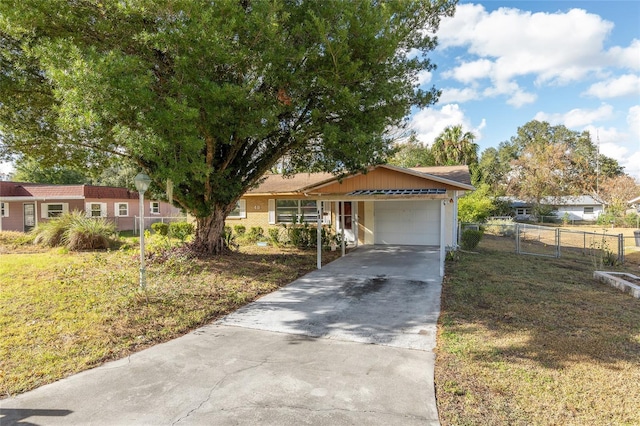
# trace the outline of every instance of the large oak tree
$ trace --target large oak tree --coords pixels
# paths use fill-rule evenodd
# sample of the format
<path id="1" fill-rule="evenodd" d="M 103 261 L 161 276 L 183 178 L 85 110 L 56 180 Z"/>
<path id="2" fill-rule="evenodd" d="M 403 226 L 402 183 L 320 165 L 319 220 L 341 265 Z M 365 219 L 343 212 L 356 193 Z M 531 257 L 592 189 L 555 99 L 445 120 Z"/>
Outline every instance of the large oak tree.
<path id="1" fill-rule="evenodd" d="M 417 89 L 418 73 L 434 69 L 426 54 L 436 46 L 434 33 L 442 16 L 453 14 L 456 0 L 328 0 L 139 0 L 134 2 L 110 0 L 7 0 L 0 3 L 0 154 L 27 154 L 58 163 L 98 165 L 113 157 L 136 164 L 159 185 L 169 180 L 174 183 L 173 200 L 197 219 L 196 247 L 209 254 L 220 251 L 224 220 L 243 193 L 252 187 L 285 154 L 292 171 L 302 166 L 336 173 L 358 170 L 369 164 L 383 161 L 389 148 L 388 131 L 402 126 L 412 107 L 425 107 L 437 101 L 438 91 Z"/>

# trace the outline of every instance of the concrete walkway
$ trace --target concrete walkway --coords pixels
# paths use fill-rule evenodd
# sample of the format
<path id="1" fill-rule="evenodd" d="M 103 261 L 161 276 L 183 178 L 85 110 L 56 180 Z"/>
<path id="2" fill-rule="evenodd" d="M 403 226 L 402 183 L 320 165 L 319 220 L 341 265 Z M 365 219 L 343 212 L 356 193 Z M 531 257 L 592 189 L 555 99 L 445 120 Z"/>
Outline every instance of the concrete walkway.
<path id="1" fill-rule="evenodd" d="M 434 248 L 407 246 L 365 246 L 220 320 L 182 337 L 10 399 L 0 400 L 0 425 L 331 425 L 438 425 L 433 378 L 435 325 L 439 311 L 440 285 L 438 251 Z"/>

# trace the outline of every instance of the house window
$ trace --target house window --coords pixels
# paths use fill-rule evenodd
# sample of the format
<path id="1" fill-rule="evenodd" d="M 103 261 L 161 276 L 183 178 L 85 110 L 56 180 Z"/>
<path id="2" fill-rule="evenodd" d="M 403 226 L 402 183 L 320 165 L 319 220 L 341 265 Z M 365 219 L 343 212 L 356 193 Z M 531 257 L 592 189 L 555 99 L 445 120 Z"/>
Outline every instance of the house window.
<path id="1" fill-rule="evenodd" d="M 516 208 L 516 215 L 519 216 L 527 216 L 531 215 L 531 208 L 524 208 L 520 207 L 522 208 Z"/>
<path id="2" fill-rule="evenodd" d="M 125 217 L 129 216 L 128 209 L 128 203 L 115 203 L 115 212 L 116 216 L 121 217 Z"/>
<path id="3" fill-rule="evenodd" d="M 594 212 L 594 207 L 592 206 L 585 206 L 583 212 L 585 214 L 593 214 Z"/>
<path id="4" fill-rule="evenodd" d="M 276 219 L 278 223 L 289 223 L 316 222 L 318 217 L 317 214 L 316 200 L 276 200 Z"/>
<path id="5" fill-rule="evenodd" d="M 9 215 L 9 208 L 8 204 L 4 203 L 5 202 L 0 202 L 0 216 L 4 217 L 8 217 Z"/>
<path id="6" fill-rule="evenodd" d="M 41 208 L 42 210 L 42 218 L 53 218 L 60 217 L 64 213 L 68 211 L 68 203 L 52 203 L 50 204 L 42 204 Z"/>
<path id="7" fill-rule="evenodd" d="M 153 214 L 160 214 L 160 202 L 156 201 L 151 201 L 150 204 L 150 213 Z"/>
<path id="8" fill-rule="evenodd" d="M 228 216 L 228 218 L 234 218 L 238 219 L 242 218 L 246 218 L 246 200 L 242 199 L 237 202 L 236 207 Z"/>
<path id="9" fill-rule="evenodd" d="M 102 217 L 102 208 L 100 203 L 90 203 L 88 211 L 90 217 Z"/>

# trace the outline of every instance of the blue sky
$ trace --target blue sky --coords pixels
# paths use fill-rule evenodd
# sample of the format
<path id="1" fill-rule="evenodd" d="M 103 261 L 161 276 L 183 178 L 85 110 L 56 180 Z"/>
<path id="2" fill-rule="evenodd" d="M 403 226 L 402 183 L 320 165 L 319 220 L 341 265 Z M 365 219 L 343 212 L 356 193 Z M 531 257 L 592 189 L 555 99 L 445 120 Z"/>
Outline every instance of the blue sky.
<path id="1" fill-rule="evenodd" d="M 599 139 L 601 152 L 619 161 L 627 173 L 640 180 L 640 1 L 460 1 L 454 17 L 444 19 L 438 32 L 439 46 L 429 56 L 439 68 L 420 77 L 426 87 L 435 86 L 443 91 L 439 104 L 413 114 L 410 124 L 422 141 L 428 144 L 448 125 L 462 124 L 465 130 L 474 132 L 482 151 L 516 135 L 517 128 L 534 119 L 564 125 L 573 130 L 589 130 L 594 142 Z"/>

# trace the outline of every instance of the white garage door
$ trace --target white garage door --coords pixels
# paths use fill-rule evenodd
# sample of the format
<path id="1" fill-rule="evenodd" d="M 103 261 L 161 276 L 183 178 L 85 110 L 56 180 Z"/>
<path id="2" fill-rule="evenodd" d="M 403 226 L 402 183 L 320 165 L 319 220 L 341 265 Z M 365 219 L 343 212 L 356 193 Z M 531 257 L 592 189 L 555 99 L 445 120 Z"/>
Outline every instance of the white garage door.
<path id="1" fill-rule="evenodd" d="M 428 245 L 440 245 L 440 201 L 376 201 L 374 205 L 375 226 L 374 231 L 376 244 Z"/>

